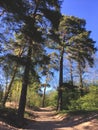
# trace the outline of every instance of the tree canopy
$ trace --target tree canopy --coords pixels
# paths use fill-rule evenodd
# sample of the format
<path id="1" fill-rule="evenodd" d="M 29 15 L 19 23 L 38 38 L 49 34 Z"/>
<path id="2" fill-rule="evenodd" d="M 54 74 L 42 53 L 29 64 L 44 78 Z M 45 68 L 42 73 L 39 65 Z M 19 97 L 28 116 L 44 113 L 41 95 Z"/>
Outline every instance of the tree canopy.
<path id="1" fill-rule="evenodd" d="M 97 50 L 95 46 L 95 42 L 91 36 L 91 31 L 86 29 L 86 20 L 84 19 L 73 16 L 67 16 L 61 14 L 61 8 L 62 0 L 24 0 L 26 1 L 21 0 L 1 0 L 0 3 L 0 63 L 1 63 L 0 67 L 2 70 L 2 74 L 6 80 L 4 83 L 4 92 L 0 91 L 0 98 L 2 98 L 3 105 L 4 107 L 7 100 L 11 99 L 18 103 L 18 112 L 17 110 L 18 119 L 23 119 L 25 111 L 25 106 L 31 107 L 35 105 L 40 107 L 43 103 L 43 107 L 50 104 L 56 107 L 59 111 L 63 109 L 73 109 L 74 103 L 78 103 L 82 108 L 83 106 L 79 104 L 79 101 L 88 100 L 89 95 L 92 95 L 91 90 L 87 89 L 83 82 L 83 74 L 87 66 L 93 67 L 94 63 L 94 56 Z M 48 93 L 46 91 L 46 87 L 50 86 L 51 89 L 54 90 L 54 86 L 52 80 L 55 80 L 56 87 L 56 91 Z M 78 76 L 78 82 L 76 78 L 74 81 L 74 76 L 77 72 Z M 68 81 L 64 79 L 64 76 L 68 77 L 68 80 Z M 69 61 L 69 65 L 66 65 L 67 61 Z M 70 73 L 70 79 L 68 76 L 68 73 Z M 16 94 L 17 98 L 14 98 Z M 65 72 L 66 68 L 68 71 Z M 49 95 L 51 97 L 49 100 Z M 55 79 L 57 78 L 57 82 Z"/>

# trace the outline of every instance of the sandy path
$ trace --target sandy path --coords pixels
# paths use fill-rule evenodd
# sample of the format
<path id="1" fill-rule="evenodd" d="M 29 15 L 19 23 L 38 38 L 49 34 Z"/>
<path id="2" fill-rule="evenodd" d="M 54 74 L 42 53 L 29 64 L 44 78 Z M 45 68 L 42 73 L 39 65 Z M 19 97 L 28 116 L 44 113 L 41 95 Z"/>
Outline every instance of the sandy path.
<path id="1" fill-rule="evenodd" d="M 78 117 L 74 116 L 76 117 L 69 117 L 71 118 L 64 116 L 60 116 L 56 115 L 55 111 L 51 110 L 53 109 L 47 108 L 41 108 L 41 111 L 38 111 L 34 112 L 35 116 L 35 122 L 30 122 L 27 127 L 26 129 L 37 130 L 98 130 L 98 120 L 94 118 L 97 117 L 98 117 L 98 115 L 94 114 L 96 115 L 91 115 L 91 116 L 86 118 Z"/>
<path id="2" fill-rule="evenodd" d="M 0 130 L 16 130 L 18 129 L 7 124 L 2 121 L 0 121 Z"/>
<path id="3" fill-rule="evenodd" d="M 41 108 L 40 111 L 34 111 L 30 110 L 30 114 L 31 112 L 33 116 L 31 121 L 31 119 L 28 119 L 24 125 L 25 125 L 25 130 L 98 130 L 98 115 L 96 114 L 90 114 L 92 115 L 85 117 L 87 116 L 69 116 L 69 117 L 65 115 L 61 116 L 62 115 L 56 115 L 56 112 L 54 111 L 50 108 Z M 0 122 L 0 130 L 24 130 L 22 129 L 18 129 L 11 126 L 3 122 Z"/>

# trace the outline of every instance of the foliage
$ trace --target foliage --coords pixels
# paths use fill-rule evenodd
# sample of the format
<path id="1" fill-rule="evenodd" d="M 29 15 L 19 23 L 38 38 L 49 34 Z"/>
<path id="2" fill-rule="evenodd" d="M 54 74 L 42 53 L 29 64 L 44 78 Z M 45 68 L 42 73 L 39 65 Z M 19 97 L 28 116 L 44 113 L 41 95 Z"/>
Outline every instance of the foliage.
<path id="1" fill-rule="evenodd" d="M 57 105 L 57 91 L 50 91 L 46 96 L 46 106 L 51 106 L 56 107 Z"/>
<path id="2" fill-rule="evenodd" d="M 14 80 L 10 93 L 9 94 L 9 98 L 7 98 L 11 101 L 13 101 L 17 103 L 19 102 L 20 94 L 21 90 L 21 86 L 22 82 L 18 80 L 16 80 L 15 82 Z"/>
<path id="3" fill-rule="evenodd" d="M 92 31 L 87 31 L 85 27 L 86 21 L 82 19 L 72 16 L 61 16 L 60 11 L 61 0 L 48 0 L 44 1 L 36 0 L 35 1 L 31 0 L 27 0 L 25 1 L 21 0 L 17 0 L 8 2 L 8 0 L 2 0 L 0 3 L 1 14 L 0 23 L 1 30 L 0 31 L 0 52 L 6 50 L 3 54 L 3 58 L 1 58 L 2 64 L 5 73 L 6 81 L 6 85 L 11 78 L 14 71 L 16 65 L 16 71 L 12 79 L 14 82 L 12 86 L 11 91 L 8 98 L 12 101 L 19 102 L 19 97 L 20 99 L 18 115 L 23 118 L 26 103 L 28 107 L 41 106 L 42 98 L 39 92 L 39 86 L 41 79 L 45 78 L 45 74 L 47 77 L 47 72 L 49 72 L 53 75 L 54 70 L 60 70 L 59 81 L 59 86 L 58 93 L 55 91 L 51 92 L 46 95 L 46 106 L 50 105 L 56 107 L 57 103 L 57 95 L 59 95 L 58 102 L 61 106 L 61 108 L 65 109 L 74 110 L 79 110 L 84 109 L 82 110 L 96 109 L 98 106 L 98 91 L 96 86 L 90 87 L 89 93 L 86 94 L 80 97 L 80 93 L 78 89 L 62 88 L 63 80 L 63 66 L 65 54 L 70 60 L 76 61 L 78 65 L 81 85 L 82 83 L 82 74 L 87 63 L 92 67 L 93 63 L 94 63 L 93 54 L 95 54 L 96 50 L 94 46 L 95 42 L 90 36 Z M 48 44 L 56 51 L 48 55 L 45 50 L 46 47 L 50 47 L 46 44 L 52 41 L 49 39 L 53 39 L 53 44 Z M 20 74 L 23 76 L 23 80 L 19 82 Z M 0 100 L 2 96 L 2 91 L 0 91 Z M 22 71 L 20 73 L 18 69 L 19 66 Z M 9 35 L 5 31 L 9 30 Z M 15 38 L 13 35 L 14 31 L 16 36 Z M 48 31 L 49 33 L 50 37 L 48 40 Z M 1 32 L 5 32 L 3 36 Z M 82 85 L 79 86 L 83 89 L 83 88 Z M 17 82 L 15 76 L 17 76 Z M 20 90 L 22 85 L 22 91 Z M 4 31 L 2 30 L 4 26 Z M 25 102 L 27 98 L 27 103 Z M 2 23 L 4 24 L 2 27 Z M 5 61 L 5 65 L 3 61 Z M 40 73 L 39 71 L 40 68 Z M 61 18 L 61 22 L 60 19 Z"/>
<path id="4" fill-rule="evenodd" d="M 64 77 L 63 79 L 64 72 L 63 74 L 64 68 L 63 70 L 64 62 L 65 58 L 69 58 L 70 62 L 71 60 L 76 61 L 79 67 L 78 68 L 79 72 L 78 70 L 80 81 L 79 80 L 80 84 L 81 90 L 81 95 L 83 95 L 82 88 L 83 90 L 82 72 L 82 71 L 86 66 L 87 62 L 90 66 L 93 66 L 94 61 L 93 54 L 95 54 L 96 50 L 95 45 L 95 40 L 94 42 L 92 38 L 90 38 L 91 31 L 86 30 L 85 25 L 86 27 L 86 21 L 83 19 L 73 16 L 64 16 L 64 14 L 60 20 L 60 23 L 57 31 L 53 30 L 51 30 L 49 35 L 55 44 L 50 44 L 50 47 L 59 51 L 59 81 L 58 98 L 57 109 L 60 110 L 62 109 L 62 93 L 63 93 L 61 88 L 62 86 L 63 81 Z M 70 68 L 71 76 L 72 84 L 73 82 L 73 72 L 72 68 Z M 71 65 L 72 67 L 72 62 Z M 66 76 L 67 78 L 67 73 Z"/>
<path id="5" fill-rule="evenodd" d="M 62 103 L 63 101 L 62 105 L 63 109 L 64 109 L 68 110 L 70 105 L 72 101 L 72 100 L 76 100 L 80 97 L 80 93 L 78 87 L 76 86 L 71 85 L 70 82 L 68 83 L 63 83 L 62 90 L 63 88 L 63 99 Z"/>
<path id="6" fill-rule="evenodd" d="M 28 88 L 27 95 L 27 101 L 26 106 L 31 108 L 32 106 L 32 108 L 36 107 L 40 107 L 41 105 L 41 99 L 42 101 L 40 94 L 38 92 L 39 86 L 38 88 L 39 83 L 33 82 L 35 83 L 30 84 Z M 9 94 L 8 100 L 12 102 L 15 102 L 17 105 L 19 102 L 21 91 L 21 86 L 22 82 L 18 80 L 14 81 L 14 82 L 12 86 L 11 90 Z"/>
<path id="7" fill-rule="evenodd" d="M 5 0 L 4 1 L 0 1 L 0 5 L 1 11 L 3 11 L 8 15 L 4 16 L 2 12 L 2 17 L 5 17 L 7 23 L 6 24 L 7 27 L 8 23 L 14 23 L 14 28 L 16 32 L 22 31 L 21 32 L 25 37 L 27 45 L 27 49 L 25 53 L 26 55 L 26 61 L 24 65 L 23 81 L 22 85 L 22 89 L 20 99 L 18 114 L 21 118 L 23 118 L 26 102 L 27 91 L 27 87 L 29 84 L 29 78 L 30 70 L 32 65 L 32 61 L 37 64 L 40 59 L 40 58 L 41 53 L 44 58 L 45 59 L 44 54 L 44 49 L 43 49 L 45 46 L 43 44 L 46 37 L 47 32 L 47 28 L 46 27 L 57 29 L 58 27 L 60 16 L 61 18 L 60 9 L 61 1 L 57 0 L 49 1 L 50 0 L 42 1 L 38 1 L 29 0 L 25 1 L 19 0 L 12 1 L 14 0 L 10 0 L 10 2 L 9 2 Z M 41 52 L 39 56 L 38 55 L 39 59 L 38 60 L 31 58 L 38 53 L 37 51 L 35 53 L 35 50 L 37 50 Z M 47 58 L 46 60 L 43 60 L 46 64 Z M 55 20 L 54 18 L 55 15 Z M 33 56 L 32 55 L 33 53 Z"/>
<path id="8" fill-rule="evenodd" d="M 42 99 L 40 94 L 36 91 L 37 90 L 32 87 L 29 87 L 27 93 L 27 101 L 26 106 L 31 108 L 40 107 L 41 107 L 42 103 Z"/>
<path id="9" fill-rule="evenodd" d="M 77 100 L 73 100 L 70 102 L 71 104 L 69 107 L 70 110 L 94 110 L 98 109 L 98 86 L 91 86 L 88 93 L 82 97 L 81 97 Z"/>

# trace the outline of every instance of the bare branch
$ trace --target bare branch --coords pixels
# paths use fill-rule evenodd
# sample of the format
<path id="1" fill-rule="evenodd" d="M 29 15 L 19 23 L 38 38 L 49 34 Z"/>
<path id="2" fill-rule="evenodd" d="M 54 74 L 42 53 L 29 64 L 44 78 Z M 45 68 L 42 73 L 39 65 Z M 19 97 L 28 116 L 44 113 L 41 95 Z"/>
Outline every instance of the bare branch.
<path id="1" fill-rule="evenodd" d="M 4 9 L 1 13 L 0 11 L 0 16 L 2 16 L 5 12 L 5 11 Z"/>

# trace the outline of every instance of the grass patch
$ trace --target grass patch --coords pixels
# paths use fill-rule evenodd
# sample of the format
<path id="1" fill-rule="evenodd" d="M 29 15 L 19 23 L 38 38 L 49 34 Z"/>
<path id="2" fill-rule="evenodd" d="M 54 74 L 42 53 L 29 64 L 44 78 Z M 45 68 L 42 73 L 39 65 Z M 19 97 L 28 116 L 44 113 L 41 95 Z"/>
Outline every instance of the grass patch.
<path id="1" fill-rule="evenodd" d="M 98 114 L 98 110 L 76 110 L 74 111 L 69 111 L 69 114 L 74 115 L 86 115 L 94 113 L 94 114 Z"/>
<path id="2" fill-rule="evenodd" d="M 57 110 L 57 114 L 68 114 L 69 112 L 69 110 L 64 110 L 60 111 L 58 112 Z"/>

